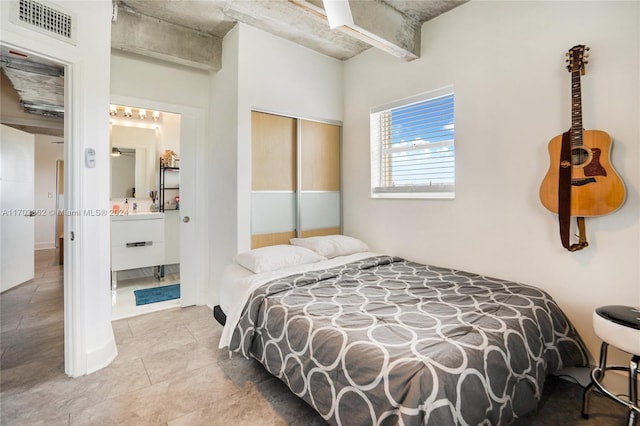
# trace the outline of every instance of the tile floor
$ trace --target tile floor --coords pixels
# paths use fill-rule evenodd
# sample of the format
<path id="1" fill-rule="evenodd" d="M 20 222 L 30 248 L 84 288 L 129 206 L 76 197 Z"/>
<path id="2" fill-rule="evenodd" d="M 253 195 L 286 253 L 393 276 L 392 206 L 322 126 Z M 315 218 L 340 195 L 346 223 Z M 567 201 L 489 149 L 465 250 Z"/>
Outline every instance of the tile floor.
<path id="1" fill-rule="evenodd" d="M 270 376 L 258 363 L 235 356 L 230 359 L 226 350 L 218 350 L 217 345 L 222 328 L 214 320 L 208 307 L 175 308 L 112 322 L 120 355 L 111 365 L 90 375 L 72 379 L 64 375 L 62 269 L 55 263 L 55 251 L 38 251 L 36 255 L 37 271 L 33 280 L 0 295 L 0 321 L 2 328 L 0 343 L 0 425 L 310 425 L 325 425 L 324 420 L 302 401 L 291 394 L 279 380 Z M 624 425 L 624 409 L 598 395 L 593 396 L 590 421 L 580 418 L 581 387 L 560 379 L 549 378 L 540 407 L 536 412 L 518 421 L 516 425 Z"/>

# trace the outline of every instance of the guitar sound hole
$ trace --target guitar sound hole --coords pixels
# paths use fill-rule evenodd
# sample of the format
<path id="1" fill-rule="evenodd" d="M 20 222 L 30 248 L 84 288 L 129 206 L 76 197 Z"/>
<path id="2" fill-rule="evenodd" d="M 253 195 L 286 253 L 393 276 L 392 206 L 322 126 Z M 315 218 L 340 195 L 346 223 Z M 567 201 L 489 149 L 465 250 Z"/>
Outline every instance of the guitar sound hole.
<path id="1" fill-rule="evenodd" d="M 577 147 L 579 148 L 572 148 L 571 153 L 572 161 L 572 165 L 575 166 L 580 166 L 588 162 L 589 156 L 589 151 L 586 149 L 582 147 Z"/>

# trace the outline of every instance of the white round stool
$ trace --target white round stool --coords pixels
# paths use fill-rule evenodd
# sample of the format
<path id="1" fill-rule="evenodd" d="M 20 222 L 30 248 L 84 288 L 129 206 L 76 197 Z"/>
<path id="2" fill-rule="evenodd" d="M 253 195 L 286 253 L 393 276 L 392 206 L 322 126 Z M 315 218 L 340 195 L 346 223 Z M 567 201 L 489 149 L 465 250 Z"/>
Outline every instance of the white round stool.
<path id="1" fill-rule="evenodd" d="M 627 426 L 633 426 L 640 414 L 638 403 L 637 380 L 638 366 L 640 362 L 640 308 L 620 305 L 611 305 L 597 308 L 593 314 L 593 325 L 595 333 L 603 342 L 601 346 L 599 365 L 591 371 L 591 382 L 585 389 L 583 395 L 582 417 L 588 418 L 589 394 L 596 388 L 605 395 L 628 408 Z M 601 383 L 607 370 L 618 370 L 627 371 L 629 376 L 629 399 L 625 400 L 615 395 L 605 388 Z M 629 366 L 607 365 L 607 350 L 609 345 L 613 346 L 632 355 Z"/>

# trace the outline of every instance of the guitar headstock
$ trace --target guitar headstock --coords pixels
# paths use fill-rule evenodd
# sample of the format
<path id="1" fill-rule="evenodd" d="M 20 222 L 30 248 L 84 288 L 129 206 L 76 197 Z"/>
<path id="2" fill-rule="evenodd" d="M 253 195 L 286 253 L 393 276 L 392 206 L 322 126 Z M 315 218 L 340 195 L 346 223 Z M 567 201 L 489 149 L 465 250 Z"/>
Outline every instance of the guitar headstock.
<path id="1" fill-rule="evenodd" d="M 582 76 L 586 73 L 585 65 L 589 62 L 584 59 L 589 58 L 589 54 L 585 53 L 591 49 L 583 45 L 576 45 L 569 50 L 565 55 L 569 58 L 565 61 L 568 63 L 567 68 L 569 72 L 580 71 Z"/>

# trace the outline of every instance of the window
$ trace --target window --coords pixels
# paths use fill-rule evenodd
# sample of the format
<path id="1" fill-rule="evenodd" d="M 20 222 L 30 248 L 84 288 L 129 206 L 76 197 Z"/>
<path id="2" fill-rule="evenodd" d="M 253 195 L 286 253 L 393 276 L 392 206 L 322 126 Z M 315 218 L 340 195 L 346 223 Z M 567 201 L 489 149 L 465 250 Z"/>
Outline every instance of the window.
<path id="1" fill-rule="evenodd" d="M 373 109 L 370 114 L 371 134 L 371 196 L 377 198 L 454 198 L 455 188 L 454 110 L 454 98 L 453 89 L 449 88 L 417 96 Z"/>

